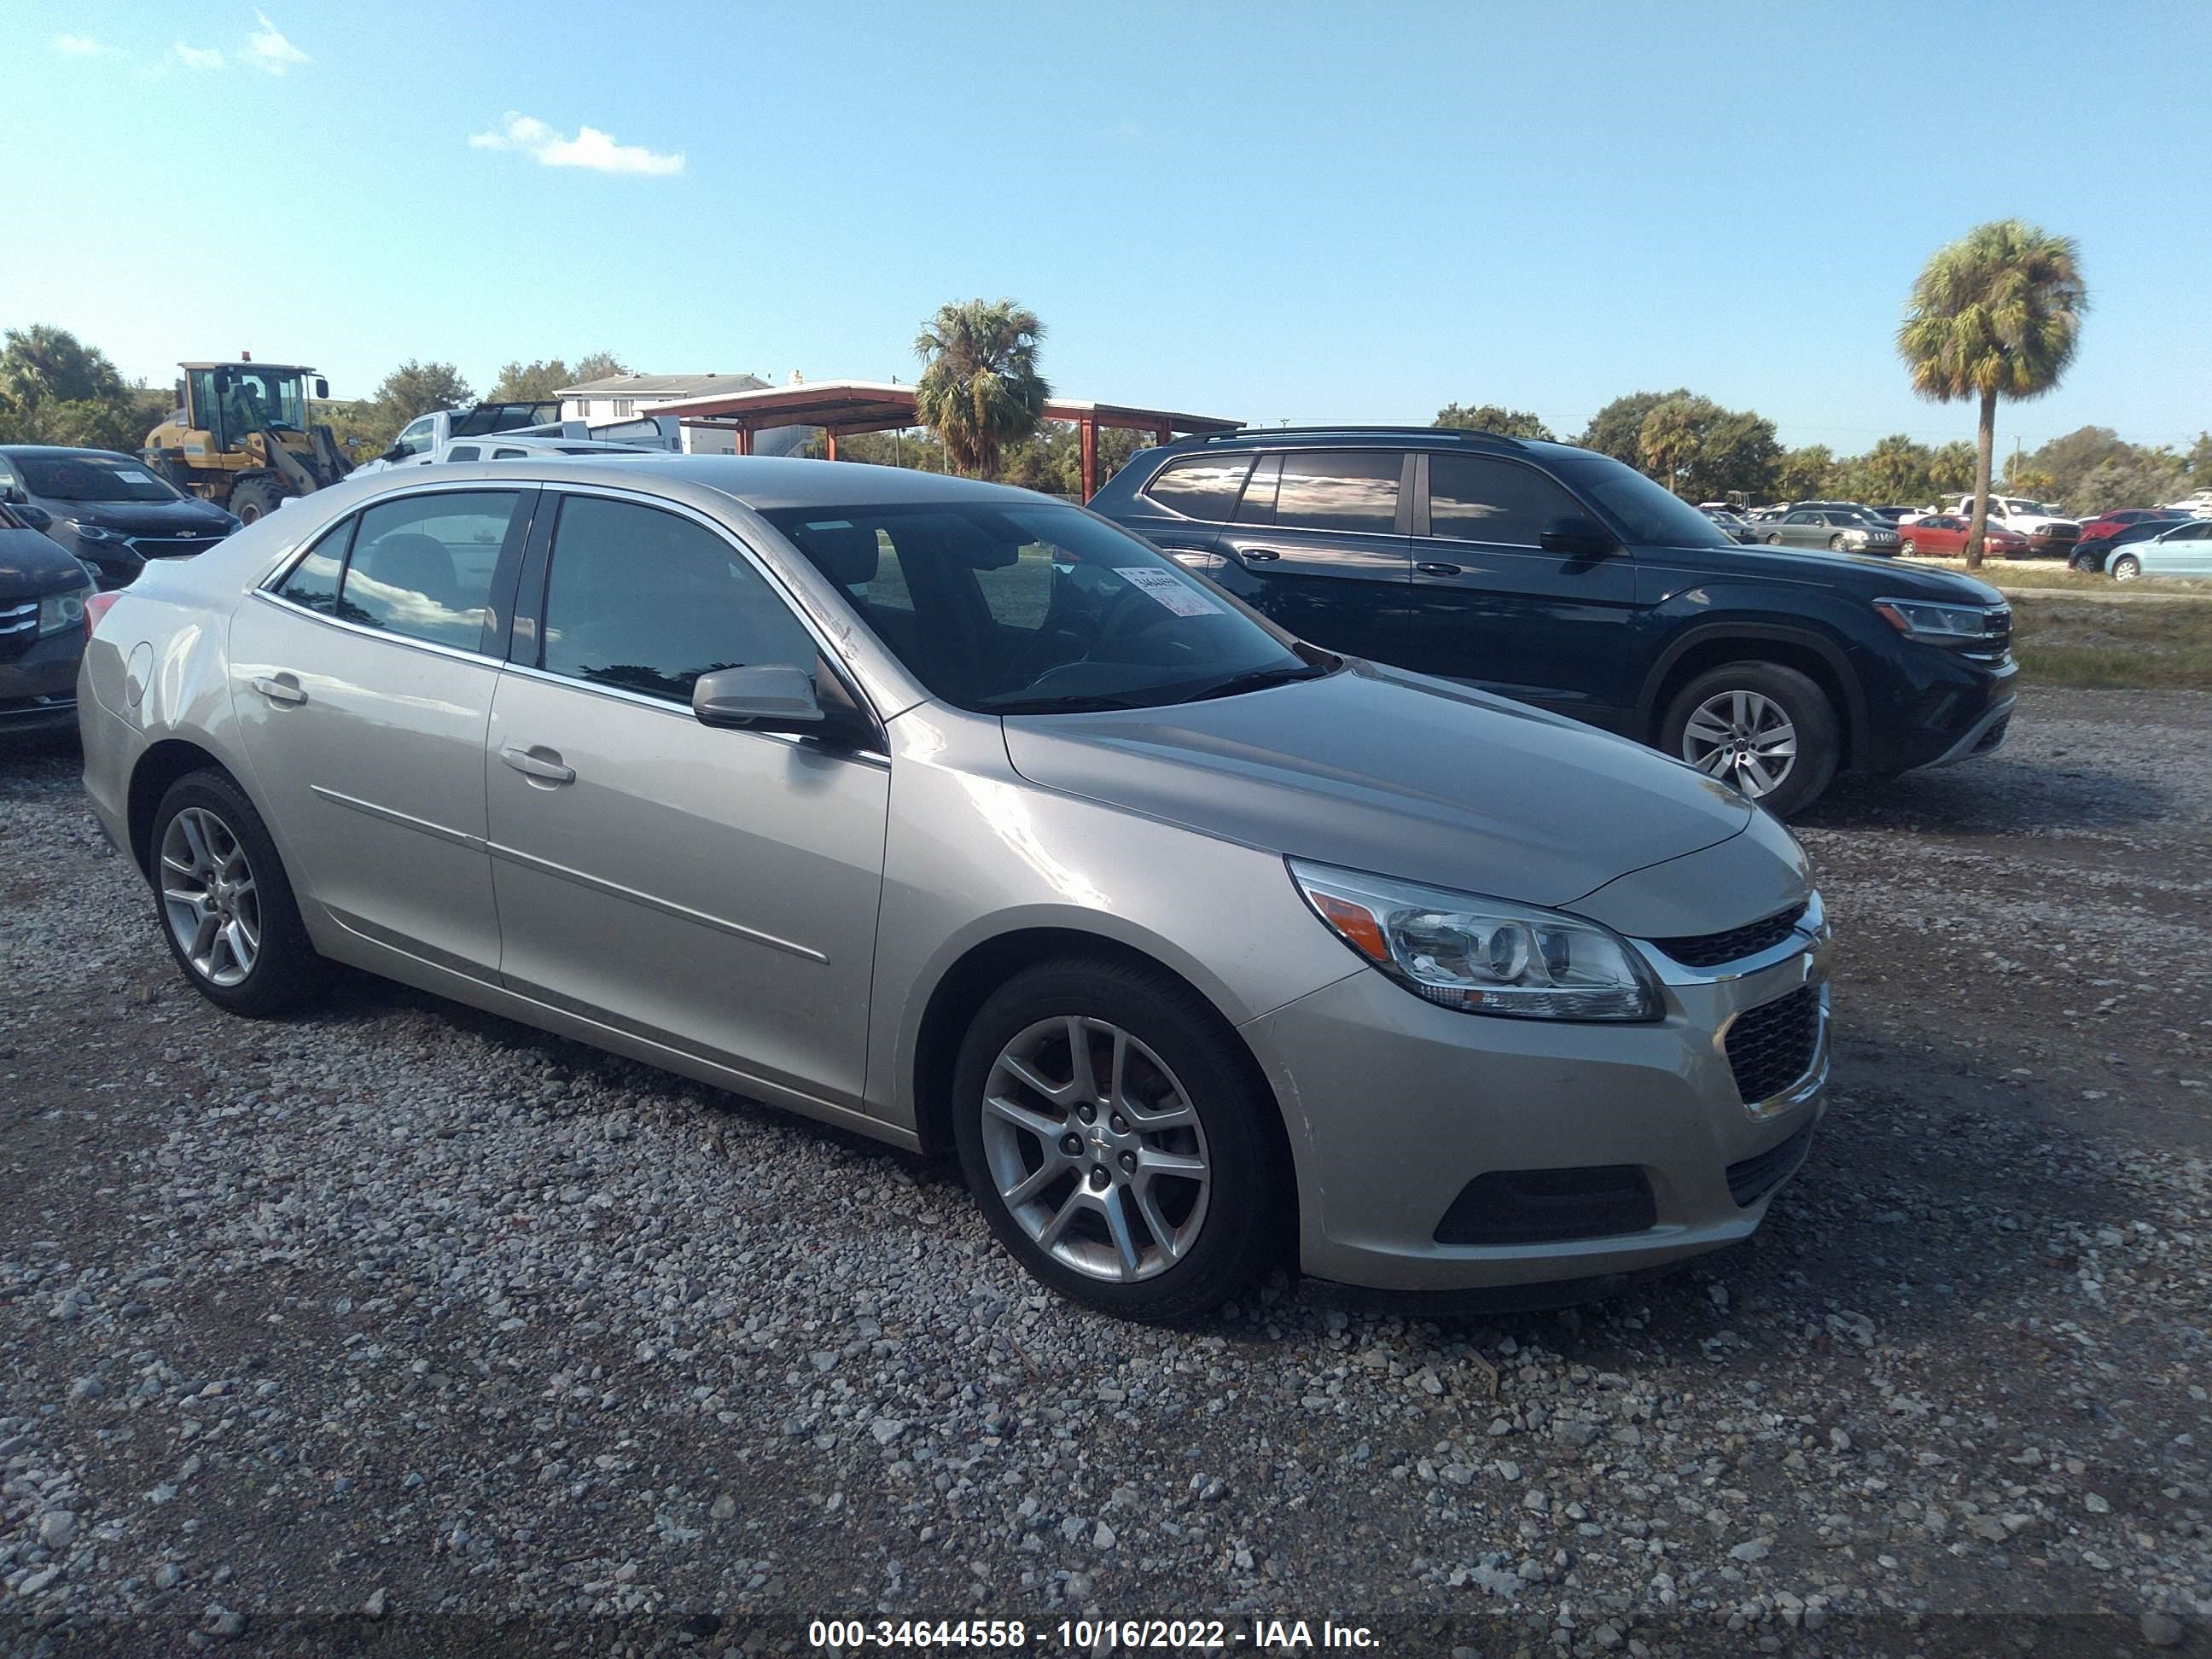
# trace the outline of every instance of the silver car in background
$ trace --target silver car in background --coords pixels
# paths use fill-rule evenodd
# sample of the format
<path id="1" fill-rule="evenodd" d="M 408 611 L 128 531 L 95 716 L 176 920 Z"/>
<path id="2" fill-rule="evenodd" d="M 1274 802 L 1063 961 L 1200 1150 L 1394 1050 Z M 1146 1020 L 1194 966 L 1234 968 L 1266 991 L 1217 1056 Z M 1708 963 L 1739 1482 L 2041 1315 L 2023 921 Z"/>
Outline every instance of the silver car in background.
<path id="1" fill-rule="evenodd" d="M 1807 1153 L 1827 1078 L 1826 928 L 1799 847 L 1776 821 L 1723 786 L 1632 743 L 1497 698 L 1306 647 L 1103 519 L 1019 490 L 849 463 L 660 456 L 449 465 L 352 482 L 296 501 L 188 565 L 153 570 L 100 616 L 80 678 L 86 784 L 104 830 L 146 874 L 162 938 L 199 991 L 241 1015 L 290 1011 L 341 961 L 912 1149 L 953 1152 L 994 1232 L 1047 1285 L 1119 1316 L 1177 1319 L 1213 1307 L 1282 1259 L 1319 1278 L 1421 1293 L 1527 1284 L 1577 1288 L 1744 1239 Z"/>
<path id="2" fill-rule="evenodd" d="M 1777 518 L 1757 525 L 1762 539 L 1768 544 L 1881 556 L 1895 556 L 1902 543 L 1895 525 L 1867 509 L 1850 505 L 1818 503 L 1794 506 Z"/>

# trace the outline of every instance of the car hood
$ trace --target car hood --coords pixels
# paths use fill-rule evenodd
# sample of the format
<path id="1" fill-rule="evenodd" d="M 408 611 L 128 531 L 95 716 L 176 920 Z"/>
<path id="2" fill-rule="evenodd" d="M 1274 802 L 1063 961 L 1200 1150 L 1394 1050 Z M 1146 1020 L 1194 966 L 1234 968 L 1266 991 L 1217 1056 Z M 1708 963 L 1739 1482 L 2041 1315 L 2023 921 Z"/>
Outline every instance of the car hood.
<path id="1" fill-rule="evenodd" d="M 1891 557 L 1761 544 L 1680 550 L 1655 549 L 1648 559 L 1655 570 L 1668 570 L 1675 588 L 1697 586 L 1717 577 L 1745 576 L 1814 584 L 1864 599 L 1906 598 L 1954 604 L 1992 605 L 2005 603 L 2002 592 L 1977 579 L 1948 569 L 1915 565 Z"/>
<path id="2" fill-rule="evenodd" d="M 40 496 L 37 502 L 58 520 L 66 519 L 131 533 L 193 531 L 220 532 L 229 526 L 229 514 L 212 504 L 195 499 L 156 502 L 110 502 L 72 501 Z"/>
<path id="3" fill-rule="evenodd" d="M 1353 660 L 1341 672 L 1242 695 L 1158 708 L 1010 718 L 1002 721 L 1011 763 L 1031 782 L 1286 855 L 1547 906 L 1564 905 L 1635 871 L 1737 836 L 1756 813 L 1735 792 L 1641 746 L 1574 722 L 1449 683 Z"/>
<path id="4" fill-rule="evenodd" d="M 86 580 L 83 568 L 75 557 L 40 532 L 0 526 L 0 602 L 15 603 L 82 585 Z"/>

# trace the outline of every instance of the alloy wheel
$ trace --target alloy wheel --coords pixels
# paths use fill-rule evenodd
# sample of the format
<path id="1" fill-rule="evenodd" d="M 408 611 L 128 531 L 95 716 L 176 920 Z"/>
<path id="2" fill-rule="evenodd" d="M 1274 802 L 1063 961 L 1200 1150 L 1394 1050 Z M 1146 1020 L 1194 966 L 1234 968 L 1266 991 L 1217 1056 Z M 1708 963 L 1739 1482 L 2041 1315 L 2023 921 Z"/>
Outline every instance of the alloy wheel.
<path id="1" fill-rule="evenodd" d="M 1719 692 L 1699 703 L 1685 726 L 1680 745 L 1681 758 L 1706 774 L 1729 782 L 1753 799 L 1769 794 L 1786 780 L 1797 758 L 1798 735 L 1795 726 L 1780 703 L 1754 690 L 1734 690 Z"/>
<path id="2" fill-rule="evenodd" d="M 239 837 L 212 810 L 188 805 L 170 818 L 160 850 L 160 876 L 164 913 L 180 951 L 195 971 L 216 987 L 234 987 L 246 980 L 258 958 L 262 942 L 262 915 L 255 876 Z"/>
<path id="3" fill-rule="evenodd" d="M 1206 1219 L 1212 1175 L 1203 1126 L 1182 1085 L 1157 1054 L 1128 1031 L 1100 1018 L 1067 1015 L 1033 1024 L 1006 1042 L 991 1068 L 981 1104 L 983 1150 L 993 1182 L 1012 1218 L 1039 1247 L 1073 1271 L 1103 1280 L 1130 1283 L 1164 1273 L 1188 1254 Z"/>

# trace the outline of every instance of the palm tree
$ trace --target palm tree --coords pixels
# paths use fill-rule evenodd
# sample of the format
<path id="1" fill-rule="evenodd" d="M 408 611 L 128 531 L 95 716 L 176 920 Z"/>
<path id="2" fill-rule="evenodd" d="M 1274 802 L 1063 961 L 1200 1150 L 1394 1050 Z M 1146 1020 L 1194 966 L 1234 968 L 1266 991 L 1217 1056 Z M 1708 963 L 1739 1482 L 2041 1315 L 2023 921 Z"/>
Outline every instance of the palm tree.
<path id="1" fill-rule="evenodd" d="M 1935 402 L 1979 398 L 1974 503 L 1966 553 L 1968 568 L 1979 568 L 1983 554 L 1998 398 L 2032 398 L 2052 390 L 2072 360 L 2088 302 L 2075 241 L 2010 218 L 1983 225 L 1933 254 L 1913 285 L 1911 304 L 1896 340 L 1917 392 Z"/>
<path id="2" fill-rule="evenodd" d="M 937 433 L 955 465 L 963 472 L 988 479 L 998 476 L 1002 449 L 1035 433 L 1051 390 L 1036 368 L 1037 349 L 1045 329 L 1034 313 L 1008 300 L 989 302 L 981 300 L 945 304 L 918 336 L 915 347 L 927 365 L 915 386 L 917 415 Z"/>
<path id="3" fill-rule="evenodd" d="M 1663 471 L 1669 490 L 1677 489 L 1680 472 L 1697 459 L 1711 404 L 1700 398 L 1674 396 L 1654 406 L 1646 416 L 1640 431 L 1638 446 L 1644 469 L 1655 476 Z"/>

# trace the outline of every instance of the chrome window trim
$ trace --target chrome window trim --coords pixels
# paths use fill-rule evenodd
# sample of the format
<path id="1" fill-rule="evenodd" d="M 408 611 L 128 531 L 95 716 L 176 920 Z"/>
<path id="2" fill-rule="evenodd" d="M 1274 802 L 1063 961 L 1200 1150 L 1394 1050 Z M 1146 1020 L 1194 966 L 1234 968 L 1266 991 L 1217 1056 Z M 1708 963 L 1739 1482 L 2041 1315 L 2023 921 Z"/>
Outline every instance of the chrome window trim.
<path id="1" fill-rule="evenodd" d="M 1832 936 L 1818 889 L 1809 890 L 1803 912 L 1790 934 L 1773 946 L 1751 956 L 1707 968 L 1696 968 L 1680 963 L 1648 939 L 1632 940 L 1663 985 L 1705 986 L 1723 984 L 1751 976 L 1808 952 L 1817 960 L 1825 951 Z"/>

